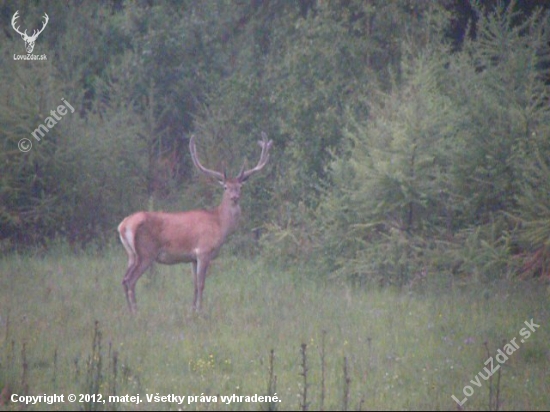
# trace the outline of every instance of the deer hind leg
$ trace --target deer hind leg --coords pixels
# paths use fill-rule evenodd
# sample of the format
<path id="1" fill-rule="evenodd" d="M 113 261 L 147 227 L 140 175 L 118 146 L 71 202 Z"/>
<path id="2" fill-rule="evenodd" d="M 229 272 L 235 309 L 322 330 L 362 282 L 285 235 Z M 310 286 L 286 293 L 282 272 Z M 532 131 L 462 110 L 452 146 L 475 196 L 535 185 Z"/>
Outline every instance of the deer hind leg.
<path id="1" fill-rule="evenodd" d="M 133 234 L 131 230 L 124 225 L 125 221 L 123 221 L 118 228 L 120 239 L 127 253 L 128 257 L 128 263 L 127 270 L 123 279 L 122 283 L 129 308 L 132 313 L 133 309 L 129 296 L 128 280 L 131 279 L 131 276 L 136 266 L 137 262 L 137 255 L 135 251 L 133 240 Z"/>
<path id="2" fill-rule="evenodd" d="M 135 285 L 140 277 L 151 265 L 153 260 L 146 257 L 141 257 L 136 250 L 135 239 L 135 234 L 130 227 L 124 227 L 122 223 L 119 227 L 120 238 L 123 245 L 126 250 L 128 257 L 128 266 L 124 277 L 122 283 L 130 312 L 134 314 L 137 310 L 137 307 L 135 295 Z"/>
<path id="3" fill-rule="evenodd" d="M 196 262 L 193 262 L 194 288 L 194 293 L 193 310 L 197 312 L 201 310 L 202 296 L 205 284 L 205 280 L 209 264 L 210 263 L 208 259 L 198 258 Z"/>
<path id="4" fill-rule="evenodd" d="M 137 312 L 137 306 L 135 294 L 135 286 L 138 280 L 145 271 L 150 267 L 153 262 L 149 259 L 140 259 L 138 256 L 137 263 L 133 266 L 128 268 L 126 273 L 122 282 L 125 292 L 129 308 L 131 313 L 134 314 Z"/>

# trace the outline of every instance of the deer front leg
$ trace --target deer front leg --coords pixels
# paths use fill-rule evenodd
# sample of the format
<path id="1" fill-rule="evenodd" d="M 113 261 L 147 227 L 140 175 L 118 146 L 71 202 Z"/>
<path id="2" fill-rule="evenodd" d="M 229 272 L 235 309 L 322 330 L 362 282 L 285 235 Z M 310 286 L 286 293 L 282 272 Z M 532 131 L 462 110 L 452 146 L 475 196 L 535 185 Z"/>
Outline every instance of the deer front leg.
<path id="1" fill-rule="evenodd" d="M 193 276 L 194 292 L 194 296 L 193 305 L 192 307 L 194 312 L 195 310 L 197 298 L 197 261 L 195 261 L 193 262 L 192 263 Z"/>
<path id="2" fill-rule="evenodd" d="M 196 262 L 193 262 L 194 280 L 194 295 L 193 310 L 197 312 L 201 310 L 202 296 L 205 284 L 205 279 L 209 263 L 208 259 L 198 258 Z"/>

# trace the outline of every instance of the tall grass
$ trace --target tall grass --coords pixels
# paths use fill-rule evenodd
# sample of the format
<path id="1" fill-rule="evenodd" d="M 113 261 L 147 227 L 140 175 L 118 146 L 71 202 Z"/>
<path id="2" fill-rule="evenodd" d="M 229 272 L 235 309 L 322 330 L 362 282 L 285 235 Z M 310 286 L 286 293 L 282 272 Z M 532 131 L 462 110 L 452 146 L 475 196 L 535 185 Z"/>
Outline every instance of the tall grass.
<path id="1" fill-rule="evenodd" d="M 203 312 L 196 316 L 191 310 L 193 290 L 190 265 L 160 266 L 143 276 L 136 287 L 139 314 L 130 317 L 121 284 L 127 261 L 121 246 L 98 253 L 75 254 L 61 248 L 44 254 L 12 255 L 0 259 L 0 389 L 4 394 L 0 408 L 15 410 L 22 406 L 8 401 L 12 394 L 84 394 L 96 391 L 103 395 L 140 395 L 141 404 L 62 403 L 30 405 L 27 410 L 55 410 L 116 408 L 120 410 L 195 409 L 253 410 L 432 409 L 457 409 L 453 395 L 462 400 L 465 385 L 473 386 L 474 392 L 462 407 L 468 409 L 547 409 L 550 404 L 549 293 L 540 283 L 457 283 L 434 274 L 410 291 L 354 287 L 350 284 L 325 282 L 326 274 L 307 274 L 289 270 L 281 271 L 258 260 L 239 260 L 226 254 L 216 261 L 206 282 Z M 475 387 L 469 382 L 481 371 L 488 356 L 516 336 L 520 347 L 502 366 L 500 375 Z M 145 394 L 217 396 L 218 403 L 148 403 Z M 223 404 L 220 395 L 274 395 L 282 402 Z M 521 344 L 519 332 L 530 319 L 541 326 Z"/>

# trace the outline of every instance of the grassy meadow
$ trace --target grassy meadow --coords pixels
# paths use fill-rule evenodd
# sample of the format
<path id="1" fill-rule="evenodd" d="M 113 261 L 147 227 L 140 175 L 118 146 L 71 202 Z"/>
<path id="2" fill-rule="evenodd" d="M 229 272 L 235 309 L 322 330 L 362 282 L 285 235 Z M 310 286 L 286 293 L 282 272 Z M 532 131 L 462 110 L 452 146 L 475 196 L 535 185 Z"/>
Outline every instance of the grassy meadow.
<path id="1" fill-rule="evenodd" d="M 99 410 L 103 409 L 134 410 L 312 410 L 431 409 L 458 410 L 452 395 L 463 402 L 462 410 L 547 410 L 550 405 L 550 286 L 541 282 L 503 282 L 489 285 L 475 280 L 459 281 L 430 274 L 419 283 L 398 291 L 390 288 L 364 287 L 324 280 L 327 276 L 267 266 L 262 260 L 240 260 L 224 252 L 212 266 L 205 288 L 203 311 L 198 316 L 191 312 L 193 289 L 190 265 L 158 266 L 139 280 L 136 290 L 139 312 L 134 318 L 129 313 L 121 284 L 127 258 L 120 244 L 101 252 L 75 254 L 60 247 L 46 253 L 3 256 L 0 263 L 0 410 Z M 479 378 L 487 359 L 515 338 L 518 347 L 489 379 Z M 28 405 L 10 402 L 11 395 L 64 395 L 64 403 Z M 221 396 L 276 395 L 280 403 L 222 402 Z M 198 395 L 192 403 L 148 402 L 145 395 Z M 68 403 L 67 394 L 94 394 L 101 394 L 106 402 Z M 141 404 L 119 402 L 110 404 L 108 395 L 140 395 Z M 531 319 L 539 326 L 527 336 L 519 333 Z"/>

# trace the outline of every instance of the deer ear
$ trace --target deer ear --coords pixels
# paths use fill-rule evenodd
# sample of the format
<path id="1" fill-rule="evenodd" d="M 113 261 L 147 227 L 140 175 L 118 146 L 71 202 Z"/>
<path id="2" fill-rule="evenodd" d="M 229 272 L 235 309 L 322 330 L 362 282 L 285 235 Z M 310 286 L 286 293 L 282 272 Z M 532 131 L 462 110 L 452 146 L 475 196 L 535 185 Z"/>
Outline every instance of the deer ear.
<path id="1" fill-rule="evenodd" d="M 217 178 L 216 180 L 225 190 L 225 183 L 227 180 L 227 178 L 226 171 L 224 170 L 222 178 Z"/>

